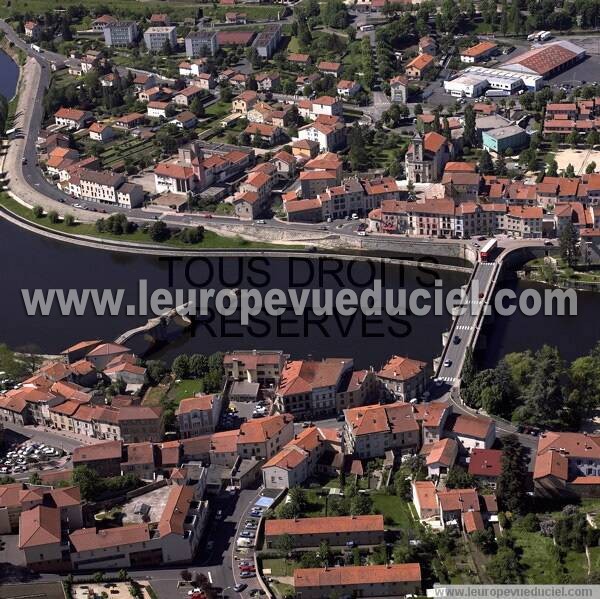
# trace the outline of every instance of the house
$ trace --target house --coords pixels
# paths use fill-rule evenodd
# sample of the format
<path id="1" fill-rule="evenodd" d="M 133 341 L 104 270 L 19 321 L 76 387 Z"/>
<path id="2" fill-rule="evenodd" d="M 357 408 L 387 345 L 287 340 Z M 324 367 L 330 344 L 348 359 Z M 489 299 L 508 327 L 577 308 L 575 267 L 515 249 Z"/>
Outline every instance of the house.
<path id="1" fill-rule="evenodd" d="M 24 511 L 20 514 L 18 547 L 23 553 L 28 568 L 40 571 L 57 571 L 63 569 L 67 560 L 63 560 L 63 552 L 68 551 L 68 545 L 62 541 L 62 530 L 59 510 L 57 508 L 38 505 L 32 509 Z"/>
<path id="2" fill-rule="evenodd" d="M 443 474 L 446 474 L 456 461 L 458 453 L 458 444 L 453 438 L 445 438 L 432 444 L 424 445 L 424 448 L 428 448 L 426 456 L 426 463 L 429 477 L 438 477 Z"/>
<path id="3" fill-rule="evenodd" d="M 170 122 L 180 128 L 185 129 L 190 129 L 194 128 L 198 124 L 198 120 L 195 114 L 189 111 L 183 111 L 175 116 Z"/>
<path id="4" fill-rule="evenodd" d="M 415 417 L 420 427 L 422 444 L 425 445 L 437 442 L 441 439 L 447 418 L 452 412 L 451 406 L 445 402 L 425 402 L 423 403 L 418 403 L 414 405 Z"/>
<path id="5" fill-rule="evenodd" d="M 314 141 L 306 139 L 301 139 L 292 143 L 292 154 L 300 160 L 309 160 L 312 158 L 316 157 L 320 149 L 320 145 L 318 141 Z"/>
<path id="6" fill-rule="evenodd" d="M 398 75 L 390 80 L 390 87 L 391 101 L 395 103 L 399 103 L 406 104 L 408 96 L 408 79 L 402 75 Z"/>
<path id="7" fill-rule="evenodd" d="M 120 356 L 111 361 L 104 370 L 103 373 L 113 382 L 122 381 L 127 385 L 131 385 L 140 387 L 144 384 L 146 377 L 146 368 L 138 365 L 135 359 L 128 359 L 130 356 Z"/>
<path id="8" fill-rule="evenodd" d="M 342 71 L 342 64 L 337 62 L 322 61 L 317 64 L 317 69 L 322 73 L 326 75 L 332 75 L 336 77 L 336 78 L 340 76 Z"/>
<path id="9" fill-rule="evenodd" d="M 193 167 L 173 162 L 161 162 L 154 168 L 155 185 L 157 193 L 181 193 L 185 194 L 197 188 L 197 179 Z"/>
<path id="10" fill-rule="evenodd" d="M 437 492 L 440 517 L 440 521 L 443 528 L 450 526 L 467 527 L 467 523 L 474 516 L 470 516 L 466 523 L 464 519 L 467 513 L 474 512 L 480 513 L 480 499 L 476 489 L 452 489 Z M 483 521 L 479 518 L 475 521 L 476 526 L 480 526 L 480 530 L 484 530 Z"/>
<path id="11" fill-rule="evenodd" d="M 146 119 L 146 115 L 141 113 L 134 112 L 118 117 L 116 117 L 114 125 L 116 127 L 129 130 L 134 129 L 144 123 Z"/>
<path id="12" fill-rule="evenodd" d="M 280 86 L 280 76 L 276 73 L 260 73 L 255 75 L 255 80 L 257 84 L 258 90 L 267 92 L 268 91 L 277 91 Z"/>
<path id="13" fill-rule="evenodd" d="M 405 72 L 409 78 L 418 79 L 422 79 L 430 73 L 436 64 L 433 56 L 424 53 L 417 56 L 408 63 L 405 68 Z"/>
<path id="14" fill-rule="evenodd" d="M 204 58 L 197 58 L 192 60 L 180 62 L 178 66 L 179 70 L 179 74 L 184 77 L 198 77 L 201 73 L 205 73 L 208 67 L 208 60 L 205 56 Z"/>
<path id="15" fill-rule="evenodd" d="M 330 96 L 321 96 L 312 101 L 310 112 L 310 118 L 314 120 L 320 115 L 329 116 L 342 116 L 343 112 L 343 103 L 338 98 L 334 98 Z"/>
<path id="16" fill-rule="evenodd" d="M 321 193 L 325 192 L 327 188 L 332 187 L 338 184 L 338 179 L 336 173 L 332 171 L 306 171 L 306 170 L 300 173 L 300 179 L 302 194 L 303 198 L 311 199 Z"/>
<path id="17" fill-rule="evenodd" d="M 388 404 L 366 406 L 344 410 L 344 436 L 346 452 L 360 459 L 366 459 L 384 456 L 387 450 L 393 450 L 399 453 L 414 453 L 420 445 L 420 430 L 411 404 L 399 402 Z"/>
<path id="18" fill-rule="evenodd" d="M 474 449 L 490 449 L 495 441 L 495 421 L 489 418 L 481 416 L 472 416 L 464 414 L 451 414 L 446 421 L 446 434 L 459 442 L 462 451 L 469 453 Z"/>
<path id="19" fill-rule="evenodd" d="M 212 74 L 208 73 L 199 73 L 196 77 L 192 83 L 192 85 L 198 87 L 202 90 L 208 90 L 213 89 L 216 85 L 216 81 Z"/>
<path id="20" fill-rule="evenodd" d="M 109 47 L 118 47 L 129 46 L 135 42 L 139 34 L 137 24 L 133 21 L 117 21 L 115 22 L 109 23 L 102 29 L 105 45 Z"/>
<path id="21" fill-rule="evenodd" d="M 419 44 L 419 54 L 428 54 L 434 56 L 437 52 L 437 46 L 436 42 L 432 37 L 428 36 L 420 37 Z"/>
<path id="22" fill-rule="evenodd" d="M 30 423 L 30 417 L 27 403 L 22 395 L 0 395 L 0 423 L 8 423 L 23 426 Z"/>
<path id="23" fill-rule="evenodd" d="M 483 41 L 460 52 L 460 60 L 464 63 L 473 63 L 486 61 L 497 51 L 498 47 L 496 43 L 488 41 Z"/>
<path id="24" fill-rule="evenodd" d="M 176 26 L 152 26 L 144 31 L 143 38 L 148 52 L 153 52 L 160 53 L 164 51 L 167 46 L 172 49 L 176 48 L 177 44 Z"/>
<path id="25" fill-rule="evenodd" d="M 78 183 L 77 192 L 72 188 L 73 176 L 69 181 L 71 193 L 83 199 L 90 201 L 104 203 L 127 208 L 134 208 L 142 204 L 144 199 L 144 190 L 140 185 L 128 183 L 124 175 L 110 171 L 98 171 L 80 167 L 74 175 L 75 179 Z"/>
<path id="26" fill-rule="evenodd" d="M 167 111 L 169 110 L 170 102 L 158 101 L 152 101 L 147 104 L 147 116 L 150 118 L 158 118 L 167 119 Z"/>
<path id="27" fill-rule="evenodd" d="M 211 394 L 182 399 L 176 411 L 176 415 L 181 437 L 186 438 L 214 432 L 220 417 L 222 406 L 221 394 Z"/>
<path id="28" fill-rule="evenodd" d="M 117 19 L 111 15 L 105 14 L 97 18 L 92 21 L 92 29 L 97 32 L 102 32 L 104 28 L 108 25 L 116 23 Z"/>
<path id="29" fill-rule="evenodd" d="M 168 14 L 163 14 L 155 13 L 150 16 L 150 24 L 153 26 L 167 26 L 171 25 L 170 18 Z"/>
<path id="30" fill-rule="evenodd" d="M 264 535 L 266 548 L 274 548 L 277 538 L 283 535 L 291 535 L 295 548 L 318 547 L 322 541 L 328 542 L 331 547 L 343 547 L 350 542 L 360 546 L 369 545 L 377 545 L 383 541 L 384 531 L 384 520 L 382 515 L 359 515 L 355 516 L 320 517 L 312 518 L 280 519 L 270 519 L 265 521 Z"/>
<path id="31" fill-rule="evenodd" d="M 408 180 L 414 183 L 422 183 L 439 181 L 442 175 L 446 163 L 452 158 L 453 152 L 453 148 L 450 142 L 443 136 L 431 130 L 423 136 L 416 130 L 405 157 L 405 165 Z"/>
<path id="32" fill-rule="evenodd" d="M 309 54 L 293 53 L 289 53 L 287 57 L 288 62 L 292 64 L 304 67 L 310 65 L 312 61 Z"/>
<path id="33" fill-rule="evenodd" d="M 193 31 L 188 34 L 185 39 L 185 48 L 187 57 L 192 58 L 210 56 L 214 56 L 218 50 L 219 44 L 217 38 L 217 32 L 213 30 L 204 29 L 199 31 Z"/>
<path id="34" fill-rule="evenodd" d="M 204 94 L 203 90 L 199 86 L 193 85 L 183 89 L 175 94 L 173 98 L 174 103 L 179 106 L 189 107 L 193 101 L 197 98 L 201 98 Z"/>
<path id="35" fill-rule="evenodd" d="M 408 401 L 421 395 L 427 388 L 431 374 L 431 370 L 428 363 L 406 357 L 396 356 L 392 356 L 380 370 L 376 374 L 377 379 L 383 386 L 385 390 L 385 394 L 392 399 L 400 401 Z"/>
<path id="36" fill-rule="evenodd" d="M 313 426 L 303 430 L 299 433 L 275 455 L 262 466 L 263 482 L 265 488 L 275 488 L 279 489 L 290 488 L 300 485 L 318 470 L 321 459 L 327 453 L 339 456 L 343 465 L 343 458 L 340 441 L 337 431 Z"/>
<path id="37" fill-rule="evenodd" d="M 251 123 L 244 129 L 243 133 L 248 134 L 253 142 L 261 140 L 269 146 L 273 146 L 279 143 L 284 135 L 284 131 L 280 127 L 276 127 L 272 125 L 257 123 Z"/>
<path id="38" fill-rule="evenodd" d="M 114 358 L 133 353 L 131 351 L 128 347 L 116 343 L 100 343 L 88 352 L 85 357 L 97 370 L 102 371 Z"/>
<path id="39" fill-rule="evenodd" d="M 342 97 L 353 98 L 361 89 L 361 84 L 355 81 L 345 80 L 340 80 L 337 84 L 337 94 Z"/>
<path id="40" fill-rule="evenodd" d="M 339 117 L 329 117 L 319 116 L 317 120 L 298 129 L 298 136 L 299 140 L 305 140 L 319 143 L 319 149 L 324 152 L 333 152 L 346 146 L 346 129 L 344 121 Z"/>
<path id="41" fill-rule="evenodd" d="M 225 376 L 229 379 L 236 381 L 258 382 L 262 385 L 272 385 L 278 382 L 288 356 L 279 351 L 253 350 L 251 351 L 237 351 L 225 354 L 223 360 L 223 364 L 225 371 Z"/>
<path id="42" fill-rule="evenodd" d="M 353 371 L 353 359 L 328 358 L 320 361 L 312 360 L 301 360 L 289 361 L 282 372 L 280 380 L 275 395 L 275 405 L 279 411 L 294 414 L 296 418 L 311 417 L 319 417 L 335 413 L 336 395 L 342 387 L 346 373 Z"/>
<path id="43" fill-rule="evenodd" d="M 121 469 L 122 475 L 133 474 L 146 481 L 150 481 L 155 480 L 156 475 L 155 462 L 155 448 L 153 444 L 149 442 L 130 443 L 125 448 L 125 452 L 127 456 L 127 460 L 121 463 Z"/>
<path id="44" fill-rule="evenodd" d="M 289 414 L 277 414 L 260 419 L 254 419 L 243 423 L 240 427 L 236 440 L 237 452 L 240 457 L 245 458 L 269 459 L 281 450 L 283 446 L 290 442 L 294 435 L 293 417 Z"/>
<path id="45" fill-rule="evenodd" d="M 115 135 L 115 130 L 111 126 L 104 123 L 93 123 L 88 127 L 88 131 L 90 135 L 90 139 L 104 143 L 111 140 Z"/>
<path id="46" fill-rule="evenodd" d="M 346 593 L 352 596 L 371 597 L 392 597 L 417 596 L 422 594 L 420 563 L 404 563 L 406 564 L 351 566 L 347 566 L 332 568 L 299 568 L 294 571 L 294 587 L 297 597 L 304 599 L 320 599 L 324 597 L 333 597 Z"/>
<path id="47" fill-rule="evenodd" d="M 438 517 L 439 511 L 436 488 L 434 482 L 429 481 L 412 481 L 411 485 L 412 489 L 412 498 L 418 516 L 420 520 L 425 522 Z"/>
<path id="48" fill-rule="evenodd" d="M 495 488 L 497 479 L 500 475 L 502 470 L 502 451 L 495 449 L 474 449 L 470 452 L 468 472 L 473 476 L 483 485 L 490 487 Z"/>
<path id="49" fill-rule="evenodd" d="M 93 116 L 91 112 L 77 109 L 63 107 L 55 112 L 54 116 L 55 124 L 59 126 L 74 130 L 78 130 L 84 128 L 87 122 L 91 120 Z"/>
<path id="50" fill-rule="evenodd" d="M 247 14 L 245 13 L 229 12 L 225 14 L 225 22 L 228 24 L 247 24 Z"/>
<path id="51" fill-rule="evenodd" d="M 238 112 L 244 115 L 251 111 L 258 100 L 258 95 L 255 91 L 247 90 L 242 93 L 233 99 L 232 104 L 232 109 L 234 112 Z"/>
<path id="52" fill-rule="evenodd" d="M 101 476 L 120 476 L 123 453 L 123 446 L 121 441 L 116 441 L 110 440 L 100 443 L 81 446 L 74 449 L 72 459 L 74 468 L 81 465 L 87 466 L 95 471 Z"/>

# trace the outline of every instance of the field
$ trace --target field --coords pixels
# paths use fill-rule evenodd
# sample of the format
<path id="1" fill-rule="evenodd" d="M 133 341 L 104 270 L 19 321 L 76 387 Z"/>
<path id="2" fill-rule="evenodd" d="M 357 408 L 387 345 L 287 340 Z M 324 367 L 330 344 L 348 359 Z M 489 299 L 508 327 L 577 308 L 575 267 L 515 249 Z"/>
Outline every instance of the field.
<path id="1" fill-rule="evenodd" d="M 374 510 L 383 514 L 385 519 L 392 525 L 405 530 L 415 527 L 415 521 L 411 512 L 409 503 L 397 496 L 378 493 L 374 493 L 370 495 L 373 501 Z"/>
<path id="2" fill-rule="evenodd" d="M 555 153 L 555 159 L 558 165 L 558 170 L 560 171 L 565 169 L 570 164 L 574 167 L 575 175 L 580 175 L 585 173 L 585 168 L 590 162 L 594 162 L 598 165 L 600 165 L 600 151 L 596 150 L 580 149 L 565 149 Z"/>
<path id="3" fill-rule="evenodd" d="M 120 141 L 101 153 L 99 157 L 101 160 L 103 168 L 113 170 L 121 168 L 128 160 L 134 163 L 138 161 L 143 156 L 147 157 L 152 154 L 155 147 L 151 140 L 144 140 L 132 138 L 126 141 Z"/>
<path id="4" fill-rule="evenodd" d="M 174 384 L 168 392 L 168 398 L 178 404 L 182 400 L 186 398 L 193 397 L 195 394 L 203 391 L 203 381 L 199 379 L 183 379 L 178 383 Z"/>

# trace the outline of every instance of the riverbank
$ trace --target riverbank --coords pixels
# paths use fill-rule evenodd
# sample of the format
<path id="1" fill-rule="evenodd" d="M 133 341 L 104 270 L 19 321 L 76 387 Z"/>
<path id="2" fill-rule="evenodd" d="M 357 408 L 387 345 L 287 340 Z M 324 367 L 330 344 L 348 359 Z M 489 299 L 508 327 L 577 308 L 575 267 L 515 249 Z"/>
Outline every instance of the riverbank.
<path id="1" fill-rule="evenodd" d="M 6 210 L 2 214 L 5 218 L 12 215 L 11 222 L 18 225 L 23 225 L 23 219 L 31 225 L 30 231 L 41 234 L 52 232 L 61 235 L 61 240 L 68 242 L 89 240 L 102 243 L 113 242 L 120 248 L 126 245 L 134 246 L 137 250 L 141 246 L 146 245 L 150 248 L 185 249 L 193 250 L 210 249 L 280 249 L 276 244 L 248 241 L 239 237 L 230 237 L 220 236 L 210 230 L 205 230 L 203 241 L 192 244 L 187 244 L 175 237 L 163 242 L 156 242 L 151 239 L 149 234 L 140 227 L 133 233 L 124 233 L 120 235 L 107 232 L 99 232 L 93 224 L 76 221 L 71 225 L 65 224 L 64 219 L 57 222 L 51 222 L 46 214 L 38 219 L 34 216 L 32 208 L 12 198 L 6 193 L 0 193 L 0 206 Z"/>
<path id="2" fill-rule="evenodd" d="M 596 293 L 600 293 L 600 270 L 591 270 L 581 266 L 575 268 L 567 266 L 565 263 L 559 260 L 554 263 L 546 262 L 545 259 L 536 259 L 525 264 L 522 270 L 517 271 L 517 277 L 522 280 L 541 283 L 555 288 L 564 289 L 572 289 L 580 291 L 588 291 Z"/>

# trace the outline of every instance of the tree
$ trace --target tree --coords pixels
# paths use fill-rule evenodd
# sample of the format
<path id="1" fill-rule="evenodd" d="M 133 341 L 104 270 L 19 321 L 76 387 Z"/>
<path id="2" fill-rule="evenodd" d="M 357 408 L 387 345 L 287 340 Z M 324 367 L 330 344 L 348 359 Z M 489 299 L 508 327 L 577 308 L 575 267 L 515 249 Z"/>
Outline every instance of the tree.
<path id="1" fill-rule="evenodd" d="M 38 205 L 34 205 L 32 209 L 33 216 L 38 219 L 43 217 L 44 213 L 42 206 Z"/>
<path id="2" fill-rule="evenodd" d="M 490 175 L 494 173 L 494 167 L 492 159 L 488 151 L 484 149 L 481 154 L 479 160 L 479 172 L 483 175 Z"/>
<path id="3" fill-rule="evenodd" d="M 327 566 L 332 564 L 333 558 L 333 553 L 327 541 L 321 541 L 317 554 L 321 561 L 322 565 Z"/>
<path id="4" fill-rule="evenodd" d="M 465 108 L 464 115 L 464 126 L 463 139 L 466 146 L 473 147 L 477 144 L 477 136 L 475 124 L 475 112 L 471 104 L 467 104 Z"/>
<path id="5" fill-rule="evenodd" d="M 207 374 L 209 369 L 208 360 L 206 356 L 202 354 L 195 354 L 190 357 L 189 364 L 189 370 L 192 375 L 198 378 L 201 378 Z"/>
<path id="6" fill-rule="evenodd" d="M 592 161 L 587 165 L 585 170 L 586 174 L 591 174 L 595 172 L 597 166 L 595 162 L 593 161 Z"/>
<path id="7" fill-rule="evenodd" d="M 593 129 L 588 133 L 588 134 L 586 138 L 586 143 L 592 148 L 600 143 L 600 135 L 597 130 Z"/>
<path id="8" fill-rule="evenodd" d="M 286 557 L 290 554 L 294 547 L 294 540 L 291 535 L 286 533 L 277 537 L 274 543 L 275 548 L 286 556 Z"/>
<path id="9" fill-rule="evenodd" d="M 58 212 L 54 210 L 50 210 L 47 214 L 47 219 L 48 217 L 49 222 L 55 224 L 59 222 L 59 217 Z"/>
<path id="10" fill-rule="evenodd" d="M 461 380 L 463 385 L 467 387 L 471 384 L 475 376 L 476 372 L 475 368 L 473 351 L 470 345 L 466 350 L 461 375 Z"/>
<path id="11" fill-rule="evenodd" d="M 566 167 L 564 175 L 569 178 L 574 178 L 575 176 L 575 172 L 574 167 L 570 162 Z"/>
<path id="12" fill-rule="evenodd" d="M 526 483 L 528 472 L 528 461 L 525 449 L 520 443 L 517 436 L 511 434 L 503 438 L 502 456 L 501 465 L 501 472 L 497 482 L 497 496 L 502 509 L 510 512 L 521 513 L 525 510 L 526 492 Z"/>
<path id="13" fill-rule="evenodd" d="M 167 373 L 168 369 L 166 365 L 163 361 L 157 360 L 151 360 L 146 363 L 146 376 L 148 380 L 151 385 L 157 385 Z"/>
<path id="14" fill-rule="evenodd" d="M 204 117 L 205 113 L 204 104 L 199 97 L 195 97 L 192 101 L 190 105 L 190 110 L 195 116 L 199 118 Z"/>
<path id="15" fill-rule="evenodd" d="M 191 581 L 192 579 L 192 573 L 187 569 L 182 569 L 184 570 L 180 571 L 180 575 L 181 579 L 187 582 Z"/>
<path id="16" fill-rule="evenodd" d="M 33 485 L 40 485 L 42 484 L 42 480 L 39 473 L 37 471 L 33 471 L 30 475 L 29 478 L 29 483 Z"/>
<path id="17" fill-rule="evenodd" d="M 70 227 L 75 225 L 75 219 L 73 215 L 68 213 L 64 215 L 63 220 L 63 221 L 65 225 Z"/>
<path id="18" fill-rule="evenodd" d="M 96 498 L 101 485 L 101 479 L 95 470 L 93 470 L 87 466 L 78 466 L 73 469 L 72 480 L 74 485 L 79 486 L 82 498 L 85 500 L 92 500 Z"/>
<path id="19" fill-rule="evenodd" d="M 120 581 L 127 581 L 129 578 L 129 576 L 126 570 L 122 569 L 120 569 L 117 575 Z"/>
<path id="20" fill-rule="evenodd" d="M 558 176 L 558 164 L 556 160 L 551 160 L 548 164 L 547 172 L 547 176 L 554 177 Z"/>
<path id="21" fill-rule="evenodd" d="M 454 466 L 449 469 L 446 481 L 446 487 L 450 489 L 470 488 L 474 488 L 476 484 L 475 478 L 471 475 L 463 468 L 460 466 Z"/>
<path id="22" fill-rule="evenodd" d="M 166 224 L 162 221 L 156 221 L 151 224 L 148 230 L 151 240 L 157 242 L 161 242 L 167 240 L 170 236 L 170 232 Z"/>
<path id="23" fill-rule="evenodd" d="M 190 371 L 190 362 L 188 356 L 183 353 L 175 358 L 172 364 L 172 370 L 175 376 L 179 379 L 185 379 L 189 377 Z"/>
<path id="24" fill-rule="evenodd" d="M 570 222 L 564 226 L 559 238 L 559 242 L 561 257 L 569 266 L 573 266 L 577 261 L 579 254 L 577 231 L 572 223 Z"/>
<path id="25" fill-rule="evenodd" d="M 579 135 L 576 129 L 574 129 L 570 131 L 571 132 L 567 135 L 566 142 L 573 147 L 573 148 L 577 146 L 579 139 Z"/>
<path id="26" fill-rule="evenodd" d="M 472 533 L 471 538 L 475 544 L 479 547 L 484 554 L 490 555 L 496 552 L 497 546 L 493 530 L 491 528 L 487 528 L 482 531 L 476 531 Z"/>
<path id="27" fill-rule="evenodd" d="M 490 559 L 487 568 L 487 573 L 495 584 L 520 584 L 523 580 L 523 567 L 515 550 L 512 546 L 504 546 L 498 549 L 497 554 Z"/>

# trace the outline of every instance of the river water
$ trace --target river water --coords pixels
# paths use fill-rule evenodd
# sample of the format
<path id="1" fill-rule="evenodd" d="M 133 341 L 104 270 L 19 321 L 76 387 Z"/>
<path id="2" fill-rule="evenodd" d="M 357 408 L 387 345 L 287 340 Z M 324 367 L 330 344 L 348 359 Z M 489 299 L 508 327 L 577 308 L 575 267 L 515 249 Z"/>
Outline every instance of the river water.
<path id="1" fill-rule="evenodd" d="M 12 60 L 5 52 L 0 51 L 0 93 L 4 95 L 9 100 L 14 96 L 19 72 L 17 65 Z"/>

